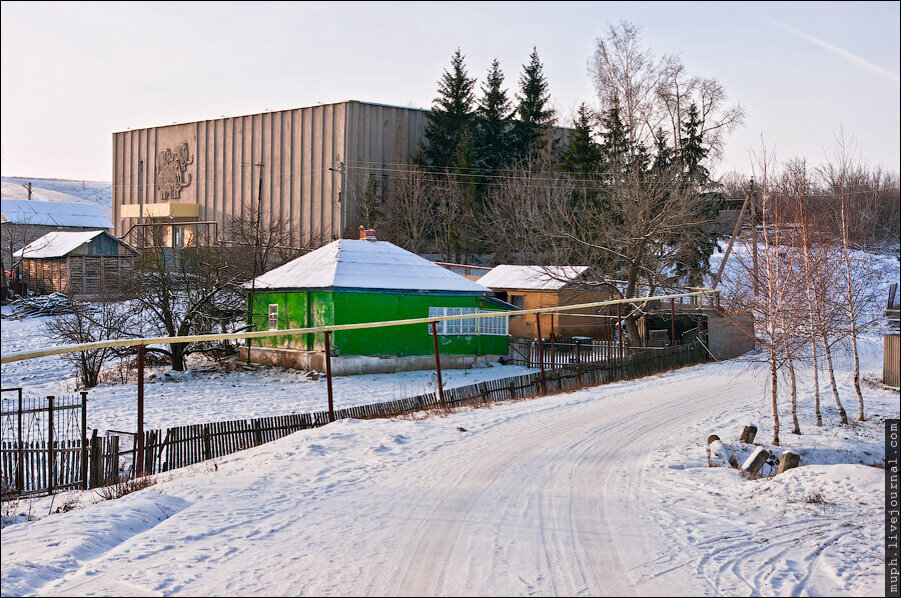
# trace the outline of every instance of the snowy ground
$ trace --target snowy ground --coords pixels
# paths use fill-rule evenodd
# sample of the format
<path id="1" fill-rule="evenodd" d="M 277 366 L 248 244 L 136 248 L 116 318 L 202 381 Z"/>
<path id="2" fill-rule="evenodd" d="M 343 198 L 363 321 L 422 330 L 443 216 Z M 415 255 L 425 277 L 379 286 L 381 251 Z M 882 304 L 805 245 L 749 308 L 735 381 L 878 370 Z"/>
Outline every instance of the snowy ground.
<path id="1" fill-rule="evenodd" d="M 166 368 L 150 368 L 145 386 L 145 427 L 150 429 L 192 424 L 327 410 L 326 379 L 302 371 L 258 366 L 248 368 L 238 365 L 235 371 L 205 371 L 171 372 Z M 344 376 L 332 379 L 336 409 L 418 395 L 435 390 L 436 378 L 433 371 L 416 371 L 391 374 Z M 34 360 L 4 364 L 0 373 L 3 387 L 23 387 L 27 396 L 66 395 L 77 392 L 73 368 L 58 355 Z M 92 429 L 132 431 L 136 429 L 136 383 L 124 384 L 103 384 L 89 390 L 88 424 Z M 44 330 L 43 317 L 20 320 L 3 320 L 0 335 L 4 352 L 22 351 L 52 345 Z M 520 366 L 496 364 L 461 370 L 443 370 L 442 380 L 447 388 L 537 371 Z"/>
<path id="2" fill-rule="evenodd" d="M 111 211 L 112 184 L 108 182 L 58 179 L 45 179 L 10 177 L 3 177 L 1 181 L 21 185 L 26 185 L 31 182 L 33 187 L 63 193 L 89 201 L 98 205 L 104 214 L 109 215 Z M 35 194 L 40 197 L 40 189 Z"/>
<path id="3" fill-rule="evenodd" d="M 729 467 L 707 468 L 703 439 L 716 432 L 741 461 L 754 448 L 735 442 L 742 425 L 751 420 L 760 426 L 758 441 L 767 446 L 766 371 L 753 362 L 733 361 L 696 366 L 660 376 L 544 398 L 417 420 L 342 421 L 161 477 L 156 485 L 118 500 L 101 502 L 91 493 L 71 497 L 77 509 L 2 529 L 2 594 L 7 595 L 192 595 L 196 594 L 335 595 L 610 595 L 879 595 L 883 587 L 883 471 L 857 462 L 883 459 L 882 417 L 899 417 L 898 393 L 868 384 L 864 389 L 871 420 L 847 427 L 835 426 L 834 412 L 826 410 L 827 425 L 818 431 L 809 421 L 810 389 L 802 391 L 803 436 L 782 435 L 784 444 L 802 453 L 801 469 L 749 482 Z M 879 341 L 871 336 L 864 343 L 864 369 L 872 377 L 879 368 Z M 850 413 L 855 414 L 846 358 L 841 361 L 840 390 Z M 43 517 L 51 508 L 47 498 L 14 507 Z M 825 502 L 806 502 L 815 490 Z M 53 510 L 68 500 L 56 496 Z"/>

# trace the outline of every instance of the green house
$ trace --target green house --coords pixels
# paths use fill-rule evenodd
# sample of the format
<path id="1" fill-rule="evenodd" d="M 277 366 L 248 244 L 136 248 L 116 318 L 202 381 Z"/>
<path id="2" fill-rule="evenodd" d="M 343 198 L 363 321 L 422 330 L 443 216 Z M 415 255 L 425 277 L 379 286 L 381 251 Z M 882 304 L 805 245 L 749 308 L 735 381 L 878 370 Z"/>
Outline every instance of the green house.
<path id="1" fill-rule="evenodd" d="M 264 274 L 246 285 L 255 330 L 287 329 L 452 315 L 493 311 L 503 313 L 515 307 L 490 297 L 489 289 L 390 243 L 382 241 L 340 239 Z M 428 324 L 418 324 L 334 332 L 331 339 L 333 373 L 338 375 L 434 368 L 434 345 Z M 495 360 L 508 353 L 509 341 L 506 316 L 440 322 L 437 328 L 442 367 L 459 368 Z M 324 339 L 321 333 L 255 339 L 247 349 L 253 362 L 324 371 Z"/>

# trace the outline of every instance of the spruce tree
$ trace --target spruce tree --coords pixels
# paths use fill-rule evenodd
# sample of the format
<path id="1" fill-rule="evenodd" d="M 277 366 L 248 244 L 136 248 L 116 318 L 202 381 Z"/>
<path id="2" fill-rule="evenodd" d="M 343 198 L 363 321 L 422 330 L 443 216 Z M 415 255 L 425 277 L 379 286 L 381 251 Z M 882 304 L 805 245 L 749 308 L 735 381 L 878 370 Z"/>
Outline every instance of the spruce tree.
<path id="1" fill-rule="evenodd" d="M 504 76 L 499 63 L 495 58 L 491 63 L 478 105 L 474 138 L 475 152 L 475 164 L 484 170 L 487 175 L 492 175 L 508 161 L 510 153 L 509 147 L 510 139 L 511 103 L 503 86 Z"/>
<path id="2" fill-rule="evenodd" d="M 451 167 L 457 147 L 465 134 L 471 134 L 474 116 L 474 97 L 473 90 L 476 80 L 468 76 L 464 62 L 464 56 L 458 47 L 452 58 L 450 68 L 445 70 L 439 83 L 438 95 L 433 102 L 432 109 L 426 116 L 427 120 L 424 136 L 424 145 L 422 149 L 422 159 L 425 165 L 434 169 L 447 169 Z"/>
<path id="3" fill-rule="evenodd" d="M 604 170 L 609 176 L 622 177 L 631 164 L 631 146 L 628 129 L 622 120 L 618 98 L 614 97 L 610 108 L 604 112 L 601 118 L 602 140 L 600 147 Z"/>
<path id="4" fill-rule="evenodd" d="M 700 219 L 712 222 L 716 221 L 717 211 L 716 202 L 712 195 L 703 192 L 710 187 L 709 173 L 702 163 L 709 153 L 709 148 L 704 145 L 701 129 L 702 125 L 697 106 L 693 103 L 689 108 L 686 121 L 681 125 L 684 135 L 680 140 L 679 162 L 682 192 L 696 195 Z M 679 244 L 677 273 L 686 276 L 689 285 L 700 286 L 703 282 L 703 276 L 709 269 L 709 258 L 717 247 L 716 236 L 707 226 L 699 225 L 685 234 Z"/>
<path id="5" fill-rule="evenodd" d="M 692 103 L 689 108 L 686 121 L 681 125 L 685 136 L 680 139 L 681 148 L 680 159 L 685 183 L 700 191 L 709 183 L 709 171 L 701 164 L 710 151 L 704 146 L 701 129 L 702 123 L 699 116 L 697 105 Z"/>
<path id="6" fill-rule="evenodd" d="M 516 118 L 513 129 L 513 145 L 515 157 L 519 160 L 525 160 L 536 153 L 541 137 L 552 125 L 554 121 L 554 110 L 550 108 L 549 85 L 543 72 L 543 68 L 538 55 L 537 50 L 534 46 L 527 65 L 523 65 L 523 73 L 519 79 L 520 91 L 517 95 L 518 104 L 516 110 Z"/>
<path id="7" fill-rule="evenodd" d="M 561 154 L 560 169 L 564 172 L 585 177 L 593 176 L 602 171 L 602 154 L 601 147 L 595 140 L 593 135 L 594 129 L 593 116 L 589 108 L 584 103 L 579 106 L 577 115 L 573 123 L 573 129 Z"/>
<path id="8" fill-rule="evenodd" d="M 651 169 L 655 176 L 659 177 L 669 176 L 671 167 L 674 159 L 673 149 L 669 147 L 668 142 L 669 137 L 668 133 L 659 127 L 654 137 L 655 153 L 654 160 Z"/>

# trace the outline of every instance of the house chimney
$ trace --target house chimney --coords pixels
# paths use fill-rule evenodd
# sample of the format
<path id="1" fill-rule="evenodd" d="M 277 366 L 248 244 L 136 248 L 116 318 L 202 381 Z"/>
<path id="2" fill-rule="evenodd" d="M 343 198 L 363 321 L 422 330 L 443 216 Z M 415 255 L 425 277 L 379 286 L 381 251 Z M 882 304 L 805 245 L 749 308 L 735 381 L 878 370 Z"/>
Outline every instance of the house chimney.
<path id="1" fill-rule="evenodd" d="M 377 241 L 376 235 L 374 229 L 367 229 L 362 226 L 359 226 L 360 240 Z"/>

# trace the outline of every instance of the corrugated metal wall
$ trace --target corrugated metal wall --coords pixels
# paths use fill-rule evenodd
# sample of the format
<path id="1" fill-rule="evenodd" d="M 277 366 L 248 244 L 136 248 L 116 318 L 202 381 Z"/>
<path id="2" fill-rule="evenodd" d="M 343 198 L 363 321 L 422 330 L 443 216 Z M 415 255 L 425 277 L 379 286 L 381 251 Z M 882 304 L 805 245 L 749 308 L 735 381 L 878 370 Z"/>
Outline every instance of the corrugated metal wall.
<path id="1" fill-rule="evenodd" d="M 896 387 L 901 386 L 901 335 L 895 334 L 891 334 L 884 337 L 884 350 L 883 383 L 889 386 Z"/>
<path id="2" fill-rule="evenodd" d="M 341 233 L 341 207 L 338 201 L 340 176 L 336 169 L 343 160 L 347 168 L 344 228 L 353 236 L 355 203 L 370 177 L 375 177 L 388 193 L 392 177 L 409 161 L 424 131 L 426 111 L 352 101 L 289 110 L 113 133 L 113 219 L 117 235 L 122 236 L 138 219 L 121 217 L 120 205 L 138 203 L 138 161 L 143 160 L 144 203 L 162 203 L 155 175 L 159 154 L 187 142 L 192 161 L 184 171 L 192 179 L 171 202 L 196 203 L 200 206 L 200 220 L 216 220 L 221 226 L 256 200 L 260 169 L 257 164 L 262 162 L 264 222 L 290 221 L 303 233 L 303 242 L 327 241 Z"/>

